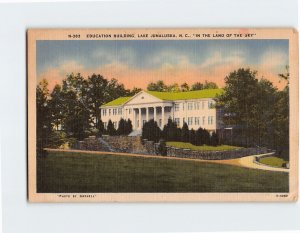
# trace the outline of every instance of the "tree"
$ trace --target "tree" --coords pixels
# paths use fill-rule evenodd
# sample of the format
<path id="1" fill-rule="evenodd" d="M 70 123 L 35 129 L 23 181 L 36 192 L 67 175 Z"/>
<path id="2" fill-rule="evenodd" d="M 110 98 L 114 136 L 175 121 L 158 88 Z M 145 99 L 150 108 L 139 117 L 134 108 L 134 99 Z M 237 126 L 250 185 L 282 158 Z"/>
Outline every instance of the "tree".
<path id="1" fill-rule="evenodd" d="M 188 84 L 187 83 L 183 83 L 180 87 L 180 90 L 184 92 L 189 91 L 189 89 L 190 89 Z"/>
<path id="2" fill-rule="evenodd" d="M 203 132 L 204 130 L 200 127 L 195 133 L 195 145 L 199 146 L 203 145 L 205 141 L 204 136 L 204 132 Z"/>
<path id="3" fill-rule="evenodd" d="M 132 131 L 132 123 L 130 119 L 126 120 L 128 121 L 125 121 L 125 134 L 127 135 L 131 133 Z"/>
<path id="4" fill-rule="evenodd" d="M 251 120 L 257 117 L 257 111 L 253 111 L 257 106 L 257 100 L 259 99 L 257 94 L 258 86 L 258 80 L 256 77 L 257 72 L 242 68 L 236 71 L 232 72 L 227 76 L 225 78 L 225 85 L 224 92 L 217 100 L 217 104 L 223 107 L 225 117 L 223 119 L 224 123 L 228 125 L 239 125 L 243 127 L 246 138 L 245 146 L 248 146 L 250 142 L 250 134 L 252 125 Z"/>
<path id="5" fill-rule="evenodd" d="M 36 88 L 36 115 L 37 119 L 36 132 L 37 137 L 36 138 L 37 154 L 41 154 L 43 149 L 44 148 L 48 146 L 48 142 L 49 136 L 52 131 L 51 121 L 51 117 L 49 109 L 49 93 L 48 84 L 47 80 L 43 79 L 44 80 L 40 81 Z"/>
<path id="6" fill-rule="evenodd" d="M 205 81 L 204 86 L 203 84 L 203 89 L 217 89 L 218 87 L 216 83 L 212 82 Z"/>
<path id="7" fill-rule="evenodd" d="M 161 137 L 161 131 L 157 124 L 157 122 L 152 119 L 151 119 L 143 125 L 142 132 L 142 139 L 146 139 L 150 141 L 158 142 Z"/>
<path id="8" fill-rule="evenodd" d="M 216 132 L 213 132 L 210 138 L 210 145 L 215 146 L 217 146 L 219 144 L 219 140 L 218 136 Z"/>
<path id="9" fill-rule="evenodd" d="M 185 121 L 182 127 L 181 134 L 181 141 L 184 142 L 188 142 L 189 140 L 189 130 L 188 126 L 186 122 Z"/>
<path id="10" fill-rule="evenodd" d="M 64 104 L 64 94 L 60 85 L 57 84 L 51 93 L 49 103 L 49 108 L 52 120 L 52 124 L 54 128 L 54 129 L 59 130 L 60 127 L 61 129 L 63 125 L 65 120 Z"/>
<path id="11" fill-rule="evenodd" d="M 198 82 L 194 83 L 191 87 L 191 91 L 200 90 L 202 90 L 204 85 L 202 84 L 204 83 Z"/>
<path id="12" fill-rule="evenodd" d="M 179 92 L 180 90 L 180 88 L 178 84 L 176 83 L 173 84 L 168 86 L 167 89 L 168 92 Z"/>
<path id="13" fill-rule="evenodd" d="M 125 135 L 126 133 L 126 123 L 124 119 L 122 118 L 121 118 L 118 125 L 117 134 L 120 135 Z"/>
<path id="14" fill-rule="evenodd" d="M 163 138 L 167 141 L 176 141 L 178 139 L 177 134 L 177 126 L 175 122 L 174 123 L 170 117 L 168 120 L 168 123 L 164 126 L 162 134 Z"/>
<path id="15" fill-rule="evenodd" d="M 64 129 L 67 135 L 75 138 L 81 140 L 87 136 L 88 136 L 90 127 L 90 112 L 88 106 L 88 98 L 87 94 L 88 90 L 87 86 L 88 86 L 87 80 L 82 77 L 80 73 L 74 75 L 73 73 L 69 75 L 63 81 L 63 85 L 62 89 L 64 98 L 64 109 L 63 109 L 65 117 L 64 124 Z"/>
<path id="16" fill-rule="evenodd" d="M 111 120 L 109 120 L 107 126 L 107 131 L 108 135 L 112 136 L 116 135 L 117 132 Z"/>
<path id="17" fill-rule="evenodd" d="M 155 83 L 152 82 L 148 84 L 147 89 L 149 91 L 158 91 L 162 92 L 167 90 L 167 86 L 165 84 L 162 80 L 160 80 Z"/>
<path id="18" fill-rule="evenodd" d="M 191 129 L 189 132 L 189 142 L 194 145 L 196 144 L 196 134 L 194 129 Z"/>

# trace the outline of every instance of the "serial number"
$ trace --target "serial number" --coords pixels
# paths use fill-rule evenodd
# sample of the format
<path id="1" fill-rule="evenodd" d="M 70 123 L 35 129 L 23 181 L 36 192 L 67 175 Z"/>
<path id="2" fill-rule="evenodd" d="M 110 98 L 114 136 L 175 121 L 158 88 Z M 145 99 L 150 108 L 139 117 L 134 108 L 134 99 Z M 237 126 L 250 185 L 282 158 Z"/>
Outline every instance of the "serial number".
<path id="1" fill-rule="evenodd" d="M 80 38 L 80 34 L 70 34 L 69 33 L 68 38 Z"/>

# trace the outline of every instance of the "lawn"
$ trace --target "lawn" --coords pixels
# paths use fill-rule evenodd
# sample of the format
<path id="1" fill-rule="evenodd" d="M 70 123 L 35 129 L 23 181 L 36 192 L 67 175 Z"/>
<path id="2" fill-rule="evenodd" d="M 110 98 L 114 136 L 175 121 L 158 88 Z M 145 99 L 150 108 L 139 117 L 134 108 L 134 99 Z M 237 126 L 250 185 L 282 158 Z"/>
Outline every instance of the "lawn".
<path id="1" fill-rule="evenodd" d="M 196 146 L 190 143 L 182 142 L 180 142 L 170 141 L 166 143 L 168 147 L 169 146 L 180 148 L 195 150 L 208 151 L 223 151 L 237 149 L 241 147 L 239 147 L 226 145 L 212 146 L 205 145 L 201 146 Z"/>
<path id="2" fill-rule="evenodd" d="M 276 157 L 264 157 L 266 158 L 262 158 L 258 161 L 261 163 L 271 166 L 278 167 L 282 167 L 283 164 L 287 162 L 287 161 L 284 160 L 284 159 Z"/>
<path id="3" fill-rule="evenodd" d="M 204 162 L 189 161 L 169 159 L 122 156 L 116 155 L 100 155 L 84 154 L 68 152 L 61 153 L 55 152 L 51 152 L 45 157 L 37 157 L 37 191 L 44 193 L 54 193 L 74 192 L 78 193 L 91 192 L 288 192 L 288 173 L 280 172 L 273 172 Z"/>

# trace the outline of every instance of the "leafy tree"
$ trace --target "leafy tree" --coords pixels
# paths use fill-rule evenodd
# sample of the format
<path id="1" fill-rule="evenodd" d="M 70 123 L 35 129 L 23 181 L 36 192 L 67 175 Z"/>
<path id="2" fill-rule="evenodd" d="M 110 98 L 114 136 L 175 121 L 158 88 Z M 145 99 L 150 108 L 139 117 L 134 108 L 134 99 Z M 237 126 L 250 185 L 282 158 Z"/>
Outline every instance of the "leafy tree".
<path id="1" fill-rule="evenodd" d="M 49 103 L 49 107 L 52 120 L 52 124 L 55 130 L 59 130 L 59 127 L 62 127 L 64 123 L 65 119 L 64 102 L 64 94 L 60 85 L 57 84 L 51 93 Z"/>
<path id="2" fill-rule="evenodd" d="M 158 91 L 162 92 L 167 90 L 167 86 L 165 84 L 162 80 L 160 80 L 155 83 L 152 82 L 148 84 L 147 89 L 149 91 Z"/>
<path id="3" fill-rule="evenodd" d="M 48 146 L 51 148 L 58 148 L 68 141 L 66 133 L 62 131 L 60 131 L 54 130 L 56 131 L 52 131 L 49 135 Z"/>
<path id="4" fill-rule="evenodd" d="M 205 83 L 203 85 L 203 89 L 217 89 L 218 87 L 216 83 L 212 82 L 205 81 Z"/>
<path id="5" fill-rule="evenodd" d="M 130 89 L 130 94 L 128 95 L 133 96 L 143 90 L 140 88 L 134 87 L 131 91 Z"/>
<path id="6" fill-rule="evenodd" d="M 111 120 L 109 120 L 107 126 L 107 131 L 108 135 L 113 136 L 117 134 L 117 132 Z"/>
<path id="7" fill-rule="evenodd" d="M 101 119 L 100 119 L 98 123 L 98 132 L 97 136 L 100 137 L 104 134 L 105 131 L 104 124 Z"/>
<path id="8" fill-rule="evenodd" d="M 186 122 L 185 121 L 182 127 L 181 134 L 181 141 L 184 142 L 188 142 L 189 140 L 189 130 L 188 126 Z"/>
<path id="9" fill-rule="evenodd" d="M 188 84 L 187 83 L 183 83 L 180 87 L 180 90 L 184 92 L 189 91 L 189 89 L 190 89 Z"/>
<path id="10" fill-rule="evenodd" d="M 191 87 L 191 91 L 200 90 L 202 90 L 204 86 L 203 83 L 199 82 L 194 83 Z"/>
<path id="11" fill-rule="evenodd" d="M 172 92 L 179 92 L 180 90 L 180 88 L 178 84 L 177 83 L 173 83 L 175 84 L 170 85 L 167 87 L 167 91 Z"/>
<path id="12" fill-rule="evenodd" d="M 36 132 L 37 138 L 36 136 L 37 142 L 37 152 L 38 154 L 42 153 L 43 148 L 47 147 L 48 146 L 48 142 L 49 136 L 52 131 L 51 120 L 49 109 L 49 95 L 48 84 L 47 80 L 43 79 L 44 80 L 40 81 L 36 88 L 36 115 L 37 119 Z"/>

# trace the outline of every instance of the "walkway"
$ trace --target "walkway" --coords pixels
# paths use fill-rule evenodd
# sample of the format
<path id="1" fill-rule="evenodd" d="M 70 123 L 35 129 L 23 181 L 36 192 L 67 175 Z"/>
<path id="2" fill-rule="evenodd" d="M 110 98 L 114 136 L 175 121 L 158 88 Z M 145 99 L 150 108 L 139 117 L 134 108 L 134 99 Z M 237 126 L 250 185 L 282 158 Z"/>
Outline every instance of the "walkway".
<path id="1" fill-rule="evenodd" d="M 69 149 L 55 149 L 45 148 L 46 151 L 61 152 L 72 152 L 86 154 L 105 155 L 109 154 L 110 155 L 129 156 L 134 157 L 155 158 L 162 159 L 168 159 L 183 160 L 188 161 L 205 162 L 222 164 L 226 164 L 236 166 L 244 167 L 248 168 L 266 170 L 270 171 L 283 172 L 289 172 L 289 169 L 282 168 L 278 168 L 269 166 L 254 162 L 257 155 L 253 155 L 245 157 L 235 159 L 223 160 L 202 160 L 198 159 L 180 158 L 176 157 L 158 156 L 152 155 L 136 154 L 126 153 L 116 152 L 94 151 L 79 150 Z M 263 155 L 258 155 L 261 156 Z"/>

